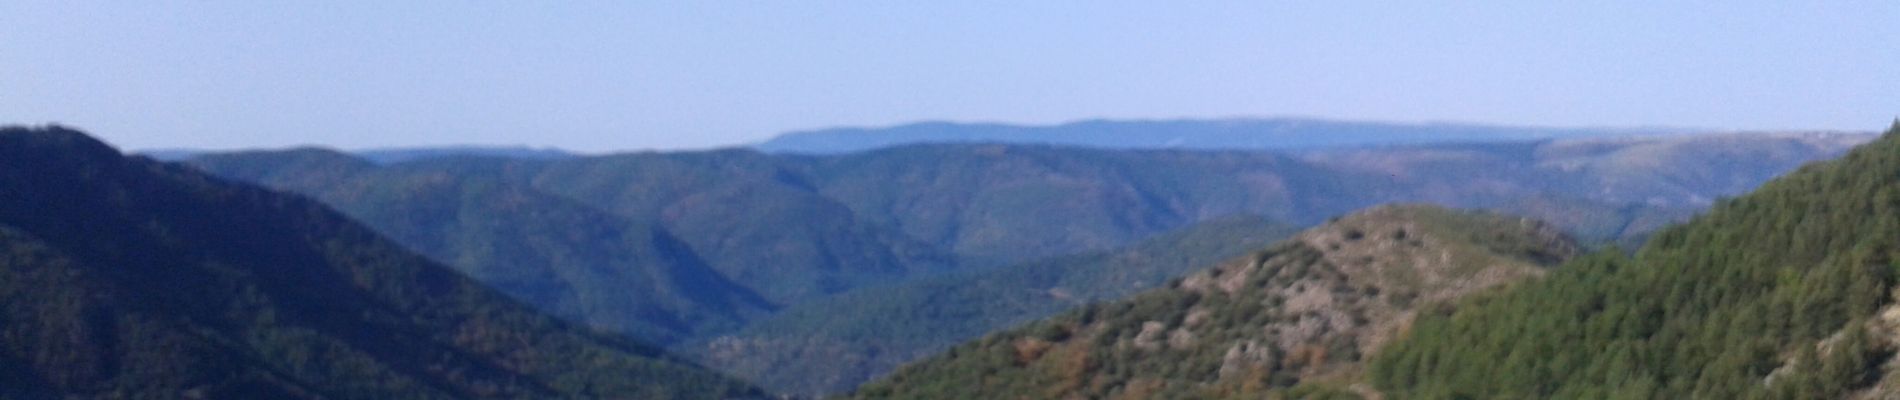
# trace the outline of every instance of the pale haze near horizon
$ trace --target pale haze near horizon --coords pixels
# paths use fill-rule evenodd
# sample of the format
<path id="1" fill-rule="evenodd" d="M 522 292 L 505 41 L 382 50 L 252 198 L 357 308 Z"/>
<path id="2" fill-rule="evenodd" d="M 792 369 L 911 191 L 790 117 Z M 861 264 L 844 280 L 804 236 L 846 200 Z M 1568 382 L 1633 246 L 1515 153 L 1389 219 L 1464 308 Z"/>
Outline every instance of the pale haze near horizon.
<path id="1" fill-rule="evenodd" d="M 1668 126 L 1742 130 L 1804 129 L 1883 130 L 1900 109 L 1900 2 L 1733 2 L 1712 7 L 1644 2 L 1493 3 L 1037 2 L 830 2 L 806 4 L 755 2 L 580 2 L 549 4 L 486 2 L 173 2 L 127 3 L 28 1 L 0 3 L 0 124 L 60 123 L 89 131 L 121 147 L 225 149 L 317 145 L 349 149 L 467 144 L 548 146 L 587 151 L 700 148 L 749 144 L 786 131 L 842 126 L 881 126 L 928 120 L 1046 124 L 1085 119 L 1148 119 L 1296 116 L 1392 122 L 1452 121 L 1534 126 Z"/>

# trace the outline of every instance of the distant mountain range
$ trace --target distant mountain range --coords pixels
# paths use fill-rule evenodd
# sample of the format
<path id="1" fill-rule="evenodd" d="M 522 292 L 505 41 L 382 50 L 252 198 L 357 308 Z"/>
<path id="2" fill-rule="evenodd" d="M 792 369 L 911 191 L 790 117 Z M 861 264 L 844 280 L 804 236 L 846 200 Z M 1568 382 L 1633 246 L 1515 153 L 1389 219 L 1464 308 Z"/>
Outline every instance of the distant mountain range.
<path id="1" fill-rule="evenodd" d="M 759 389 L 684 362 L 654 347 L 560 321 L 402 247 L 314 201 L 212 177 L 183 166 L 127 156 L 75 130 L 52 128 L 0 128 L 0 398 L 269 398 L 273 399 L 486 398 L 760 398 Z"/>
<path id="2" fill-rule="evenodd" d="M 837 370 L 812 368 L 809 382 L 767 382 L 776 388 L 814 393 L 839 389 L 969 333 L 949 331 L 925 341 L 896 342 L 887 348 L 822 345 L 830 326 L 861 326 L 862 316 L 800 311 L 832 299 L 904 305 L 939 277 L 1033 268 L 1035 260 L 1123 248 L 1170 231 L 1238 215 L 1253 215 L 1288 226 L 1310 226 L 1378 203 L 1413 202 L 1492 210 L 1541 218 L 1591 244 L 1639 244 L 1647 234 L 1809 161 L 1832 158 L 1873 135 L 1822 133 L 1748 134 L 1593 138 L 1274 151 L 1127 150 L 1004 144 L 925 144 L 826 156 L 769 154 L 743 149 L 670 153 L 644 152 L 547 160 L 489 157 L 444 157 L 385 164 L 322 149 L 203 155 L 187 162 L 217 175 L 311 196 L 334 206 L 386 236 L 551 313 L 695 354 L 738 374 L 757 376 L 772 358 L 821 348 L 840 359 L 868 360 Z M 759 359 L 715 358 L 708 341 L 729 335 L 741 340 L 791 337 L 813 345 L 760 347 Z M 1069 306 L 1065 303 L 1025 308 L 978 308 L 943 321 L 1010 321 Z M 1115 292 L 1085 285 L 1064 290 L 1072 298 L 1112 298 Z M 1104 262 L 1102 276 L 1130 266 Z M 869 344 L 892 337 L 860 334 Z"/>
<path id="3" fill-rule="evenodd" d="M 1707 130 L 1671 128 L 1545 128 L 1446 123 L 1409 124 L 1341 121 L 1306 118 L 1240 118 L 1207 120 L 1089 120 L 1056 125 L 1024 125 L 942 122 L 925 122 L 878 128 L 836 128 L 785 133 L 755 146 L 759 150 L 774 153 L 816 154 L 838 154 L 913 144 L 972 143 L 1034 144 L 1123 149 L 1262 150 L 1304 150 L 1342 147 L 1509 142 L 1572 138 L 1653 136 L 1703 132 Z"/>
<path id="4" fill-rule="evenodd" d="M 560 149 L 519 146 L 441 146 L 437 147 L 391 148 L 357 150 L 349 153 L 353 155 L 376 164 L 389 164 L 430 159 L 456 157 L 482 157 L 539 160 L 556 160 L 577 157 L 575 153 Z M 135 152 L 136 154 L 164 161 L 180 161 L 187 160 L 203 155 L 221 153 L 219 151 L 188 149 L 152 149 Z"/>

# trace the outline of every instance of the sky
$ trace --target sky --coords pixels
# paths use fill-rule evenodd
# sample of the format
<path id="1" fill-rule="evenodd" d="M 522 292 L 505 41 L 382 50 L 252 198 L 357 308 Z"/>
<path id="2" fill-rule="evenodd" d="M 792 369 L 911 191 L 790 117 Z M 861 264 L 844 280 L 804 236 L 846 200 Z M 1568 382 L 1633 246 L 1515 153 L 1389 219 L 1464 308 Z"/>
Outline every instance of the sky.
<path id="1" fill-rule="evenodd" d="M 1046 124 L 1086 119 L 1153 119 L 1295 116 L 1397 122 L 1447 121 L 1546 126 L 1665 126 L 1747 130 L 1792 129 L 1880 130 L 1900 115 L 1900 1 L 1769 2 L 1515 1 L 1399 2 L 843 1 L 513 2 L 491 1 L 0 1 L 0 124 L 60 123 L 90 132 L 122 148 L 225 149 L 317 145 L 348 149 L 464 144 L 549 146 L 584 151 L 705 148 L 751 144 L 788 131 L 843 126 L 881 126 L 928 120 Z"/>

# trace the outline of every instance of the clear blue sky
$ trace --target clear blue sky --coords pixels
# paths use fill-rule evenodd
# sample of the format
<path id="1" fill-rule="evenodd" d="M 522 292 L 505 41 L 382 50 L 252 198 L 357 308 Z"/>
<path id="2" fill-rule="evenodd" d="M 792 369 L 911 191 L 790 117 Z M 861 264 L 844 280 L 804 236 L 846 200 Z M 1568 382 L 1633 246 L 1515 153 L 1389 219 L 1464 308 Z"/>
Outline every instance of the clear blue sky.
<path id="1" fill-rule="evenodd" d="M 316 144 L 344 148 L 446 144 L 523 144 L 589 150 L 710 147 L 754 142 L 787 130 L 934 120 L 1048 123 L 1090 118 L 1180 118 L 1285 115 L 1392 121 L 1455 121 L 1564 126 L 1662 125 L 1744 129 L 1805 128 L 1872 130 L 1884 128 L 1900 111 L 1900 2 L 1357 2 L 857 1 L 794 2 L 208 1 L 103 2 L 26 0 L 0 2 L 0 123 L 58 122 L 86 129 L 126 148 L 238 148 Z"/>

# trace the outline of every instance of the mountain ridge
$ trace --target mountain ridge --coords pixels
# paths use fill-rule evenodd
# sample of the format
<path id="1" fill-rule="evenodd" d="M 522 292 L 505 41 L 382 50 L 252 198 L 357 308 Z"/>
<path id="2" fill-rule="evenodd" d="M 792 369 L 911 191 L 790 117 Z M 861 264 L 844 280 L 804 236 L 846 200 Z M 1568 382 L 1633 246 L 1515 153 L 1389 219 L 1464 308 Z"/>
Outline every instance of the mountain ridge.
<path id="1" fill-rule="evenodd" d="M 1408 123 L 1357 121 L 1296 117 L 1275 117 L 1271 118 L 1083 120 L 1048 125 L 927 121 L 880 127 L 845 127 L 786 132 L 753 146 L 770 153 L 819 154 L 841 154 L 917 143 L 994 143 L 1043 144 L 1132 149 L 1263 150 L 1293 150 L 1361 146 L 1430 144 L 1439 143 L 1519 141 L 1598 136 L 1653 136 L 1672 135 L 1709 130 L 1677 128 L 1558 128 L 1443 122 Z"/>
<path id="2" fill-rule="evenodd" d="M 161 148 L 136 150 L 133 154 L 169 162 L 186 161 L 200 156 L 241 151 L 289 151 L 319 149 L 344 153 L 373 163 L 386 165 L 412 161 L 459 157 L 479 157 L 532 160 L 556 160 L 577 157 L 582 155 L 564 149 L 549 147 L 462 145 L 373 148 L 346 151 L 332 150 L 322 146 L 298 146 L 274 150 L 215 150 L 184 148 Z"/>

